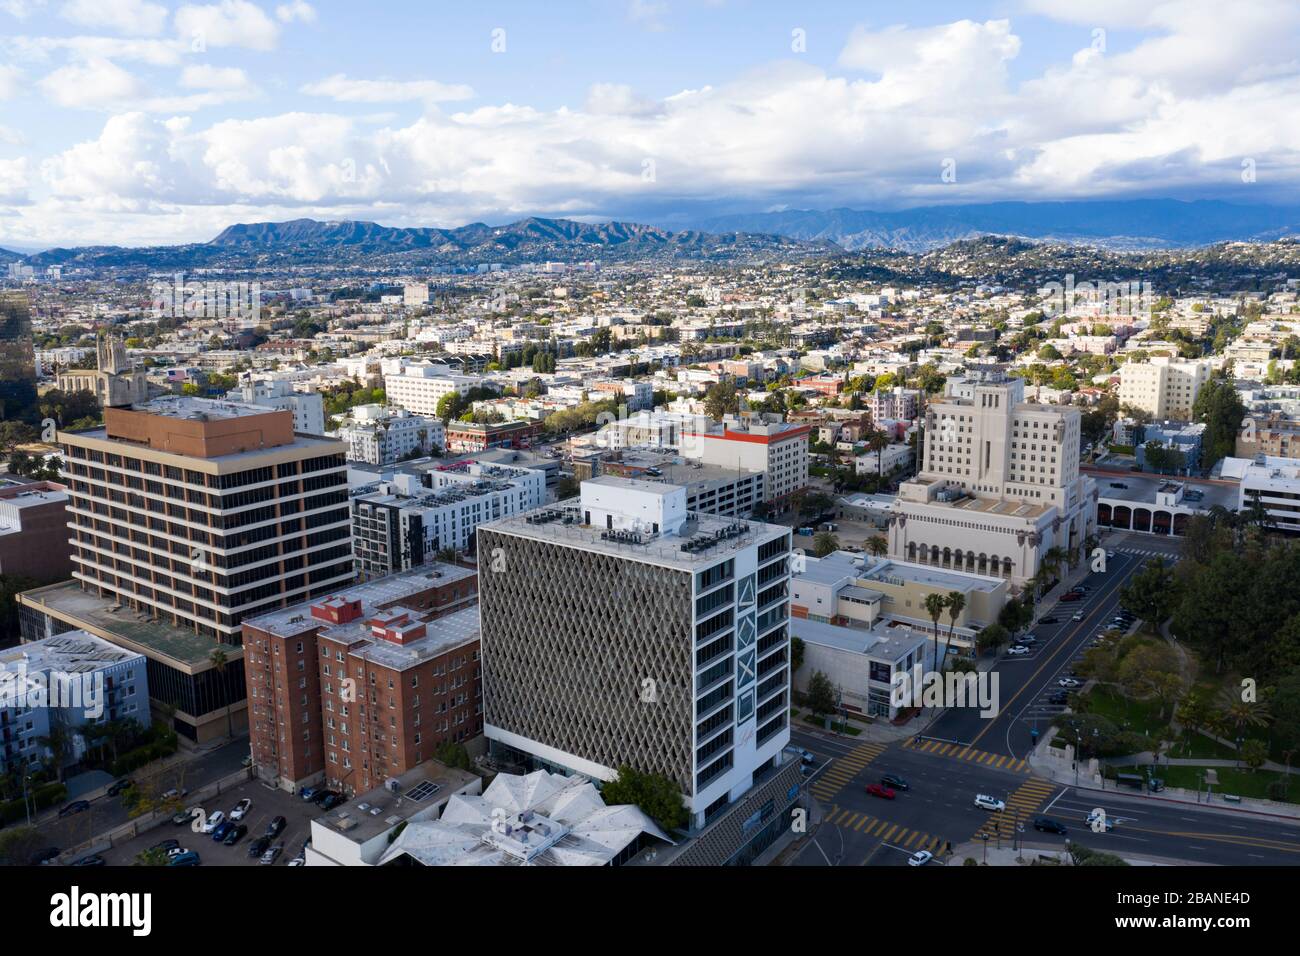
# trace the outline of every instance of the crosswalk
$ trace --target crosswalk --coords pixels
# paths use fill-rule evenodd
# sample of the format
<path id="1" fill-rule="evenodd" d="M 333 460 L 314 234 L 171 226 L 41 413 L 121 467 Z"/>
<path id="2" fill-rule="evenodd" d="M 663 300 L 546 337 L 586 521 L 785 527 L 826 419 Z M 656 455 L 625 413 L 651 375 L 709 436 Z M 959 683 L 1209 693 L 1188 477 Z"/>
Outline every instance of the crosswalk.
<path id="1" fill-rule="evenodd" d="M 1032 817 L 1056 789 L 1056 784 L 1036 778 L 1025 782 L 1006 800 L 1006 810 L 989 812 L 988 816 L 975 835 L 973 839 L 982 839 L 985 833 L 991 838 L 1000 837 L 1005 840 L 1011 839 L 1015 833 L 1018 824 L 1028 828 L 1032 825 Z"/>
<path id="2" fill-rule="evenodd" d="M 987 752 L 963 745 L 932 740 L 926 740 L 913 737 L 907 739 L 902 746 L 906 749 L 912 749 L 923 753 L 954 758 L 984 765 L 993 768 L 1028 774 L 1030 769 L 1027 763 L 1023 760 L 1008 756 Z"/>
<path id="3" fill-rule="evenodd" d="M 835 759 L 827 769 L 811 785 L 810 790 L 818 800 L 829 802 L 868 764 L 886 749 L 884 744 L 867 742 L 860 745 L 842 757 Z"/>
<path id="4" fill-rule="evenodd" d="M 1172 562 L 1177 560 L 1179 556 L 1163 550 L 1131 548 L 1129 547 L 1122 547 L 1113 549 L 1124 554 L 1136 556 L 1159 557 L 1163 558 L 1168 562 Z"/>
<path id="5" fill-rule="evenodd" d="M 879 838 L 882 842 L 912 851 L 927 850 L 935 854 L 947 844 L 944 838 L 919 830 L 907 828 L 866 814 L 832 806 L 825 821 L 832 825 L 857 832 L 873 838 Z"/>

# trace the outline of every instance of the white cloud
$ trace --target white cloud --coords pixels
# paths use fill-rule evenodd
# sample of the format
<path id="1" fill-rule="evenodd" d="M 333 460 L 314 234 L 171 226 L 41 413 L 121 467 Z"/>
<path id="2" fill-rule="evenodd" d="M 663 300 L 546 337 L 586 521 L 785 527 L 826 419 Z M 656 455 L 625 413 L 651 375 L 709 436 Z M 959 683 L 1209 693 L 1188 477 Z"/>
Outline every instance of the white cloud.
<path id="1" fill-rule="evenodd" d="M 28 160 L 23 157 L 15 159 L 0 159 L 0 202 L 18 202 L 26 199 L 28 183 Z M 0 135 L 5 132 L 0 128 Z"/>
<path id="2" fill-rule="evenodd" d="M 25 19 L 38 9 L 44 6 L 45 0 L 0 0 L 0 10 L 18 19 Z"/>
<path id="3" fill-rule="evenodd" d="M 278 40 L 279 27 L 261 8 L 244 0 L 222 0 L 216 5 L 184 5 L 176 11 L 174 20 L 177 33 L 182 39 L 200 41 L 207 47 L 241 47 L 263 51 L 273 50 Z"/>
<path id="4" fill-rule="evenodd" d="M 194 89 L 221 90 L 247 90 L 251 84 L 245 72 L 238 68 L 222 68 L 203 64 L 188 66 L 183 70 L 180 82 L 183 87 Z"/>
<path id="5" fill-rule="evenodd" d="M 70 0 L 61 10 L 61 17 L 83 26 L 108 28 L 123 34 L 152 36 L 162 32 L 167 16 L 167 8 L 142 0 Z"/>
<path id="6" fill-rule="evenodd" d="M 294 2 L 280 5 L 276 7 L 276 16 L 281 22 L 288 23 L 297 20 L 306 23 L 315 21 L 317 15 L 313 6 L 303 0 L 294 0 Z"/>
<path id="7" fill-rule="evenodd" d="M 1 39 L 0 43 L 12 52 L 14 59 L 44 65 L 61 54 L 78 60 L 105 59 L 141 62 L 153 66 L 177 66 L 189 49 L 189 43 L 171 39 L 125 38 L 90 36 L 56 37 L 19 35 Z"/>
<path id="8" fill-rule="evenodd" d="M 403 81 L 352 79 L 340 73 L 302 87 L 301 92 L 313 95 L 329 97 L 342 102 L 357 102 L 372 103 L 413 101 L 438 102 L 469 99 L 474 95 L 471 87 L 461 84 L 445 84 L 434 80 Z"/>
<path id="9" fill-rule="evenodd" d="M 143 90 L 142 84 L 131 74 L 107 59 L 94 59 L 87 62 L 67 65 L 47 75 L 39 83 L 47 98 L 57 105 L 70 108 L 108 108 L 139 96 Z"/>
<path id="10" fill-rule="evenodd" d="M 627 6 L 627 18 L 642 28 L 654 32 L 659 32 L 666 29 L 664 18 L 668 12 L 668 4 L 659 0 L 630 0 Z"/>
<path id="11" fill-rule="evenodd" d="M 6 100 L 16 96 L 20 88 L 22 75 L 21 71 L 12 66 L 0 64 L 0 101 Z"/>

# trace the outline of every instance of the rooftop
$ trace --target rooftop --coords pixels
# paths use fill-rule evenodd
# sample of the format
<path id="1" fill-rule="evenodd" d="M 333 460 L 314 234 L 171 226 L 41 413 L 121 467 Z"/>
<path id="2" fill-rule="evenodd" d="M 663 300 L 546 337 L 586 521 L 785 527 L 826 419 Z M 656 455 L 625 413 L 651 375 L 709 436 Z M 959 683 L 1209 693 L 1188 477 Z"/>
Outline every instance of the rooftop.
<path id="1" fill-rule="evenodd" d="M 754 544 L 764 543 L 790 533 L 788 528 L 753 521 L 689 512 L 678 533 L 657 534 L 610 531 L 583 523 L 579 498 L 569 500 L 480 525 L 481 529 L 525 537 L 583 550 L 595 551 L 619 557 L 688 569 L 715 562 Z M 680 490 L 682 486 L 610 478 L 618 487 L 643 486 L 661 495 Z M 604 477 L 591 480 L 601 482 Z"/>
<path id="2" fill-rule="evenodd" d="M 862 654 L 884 661 L 895 661 L 909 653 L 919 644 L 927 643 L 930 639 L 925 632 L 906 625 L 881 629 L 870 629 L 835 625 L 807 618 L 792 618 L 790 620 L 790 631 L 792 638 L 796 637 L 807 642 L 835 648 L 849 653 Z"/>
<path id="3" fill-rule="evenodd" d="M 0 670 L 8 670 L 22 663 L 29 670 L 56 670 L 67 674 L 90 673 L 106 667 L 140 657 L 84 630 L 76 630 L 0 651 Z"/>
<path id="4" fill-rule="evenodd" d="M 166 395 L 131 406 L 134 411 L 175 418 L 202 420 L 220 420 L 275 413 L 279 410 L 250 403 L 220 399 L 208 399 L 183 395 Z"/>
<path id="5" fill-rule="evenodd" d="M 476 575 L 475 570 L 441 562 L 431 562 L 412 570 L 342 587 L 327 596 L 323 596 L 252 618 L 246 619 L 245 623 L 269 634 L 280 637 L 290 637 L 328 623 L 312 616 L 311 608 L 328 600 L 360 601 L 362 606 L 362 619 L 369 618 L 378 610 L 406 602 L 415 595 L 432 587 L 449 585 Z"/>
<path id="6" fill-rule="evenodd" d="M 389 778 L 385 785 L 355 796 L 314 822 L 344 835 L 355 843 L 364 843 L 444 799 L 450 794 L 465 788 L 477 779 L 476 775 L 464 770 L 448 767 L 435 760 L 425 760 L 397 778 Z"/>
<path id="7" fill-rule="evenodd" d="M 206 669 L 210 664 L 210 654 L 215 647 L 221 646 L 231 658 L 242 656 L 242 648 L 217 643 L 214 639 L 197 634 L 192 629 L 179 627 L 154 619 L 146 612 L 137 612 L 118 605 L 112 599 L 102 598 L 83 590 L 75 579 L 23 592 L 23 604 L 43 608 L 65 622 L 99 635 L 109 637 L 126 647 L 151 657 L 166 659 L 191 672 Z"/>

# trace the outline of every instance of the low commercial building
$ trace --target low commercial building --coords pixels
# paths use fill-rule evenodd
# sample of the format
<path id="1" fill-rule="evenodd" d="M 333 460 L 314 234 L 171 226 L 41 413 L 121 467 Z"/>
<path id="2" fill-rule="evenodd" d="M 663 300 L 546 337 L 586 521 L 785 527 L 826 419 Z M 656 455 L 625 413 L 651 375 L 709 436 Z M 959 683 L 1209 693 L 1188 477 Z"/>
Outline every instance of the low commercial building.
<path id="1" fill-rule="evenodd" d="M 453 797 L 478 795 L 482 788 L 482 779 L 474 773 L 446 766 L 435 760 L 426 760 L 402 774 L 392 776 L 373 789 L 350 798 L 343 804 L 311 821 L 311 840 L 304 853 L 306 866 L 376 866 L 388 852 L 398 829 L 436 821 Z"/>
<path id="2" fill-rule="evenodd" d="M 933 671 L 936 656 L 932 638 L 919 629 L 903 625 L 870 629 L 834 625 L 811 619 L 792 618 L 791 635 L 804 643 L 803 665 L 794 675 L 796 689 L 807 693 L 813 673 L 822 672 L 836 689 L 839 706 L 847 713 L 896 721 L 906 708 L 893 687 L 894 675 L 898 673 L 912 674 L 915 667 Z"/>
<path id="3" fill-rule="evenodd" d="M 1300 531 L 1300 458 L 1279 458 L 1260 455 L 1248 461 L 1234 458 L 1226 459 L 1223 464 L 1223 478 L 1237 478 L 1239 482 L 1238 491 L 1237 510 L 1244 512 L 1258 505 L 1264 507 L 1270 525 L 1280 531 L 1295 532 Z"/>
<path id="4" fill-rule="evenodd" d="M 476 452 L 495 447 L 526 448 L 543 432 L 540 422 L 513 421 L 500 423 L 450 422 L 446 430 L 446 450 L 451 453 Z"/>
<path id="5" fill-rule="evenodd" d="M 380 859 L 379 865 L 412 866 L 618 866 L 634 858 L 644 847 L 669 845 L 669 837 L 642 811 L 634 805 L 606 806 L 598 789 L 583 775 L 565 776 L 539 769 L 526 775 L 498 774 L 482 795 L 460 794 L 451 797 L 438 820 L 418 819 L 407 825 Z"/>
<path id="6" fill-rule="evenodd" d="M 347 457 L 349 461 L 380 465 L 393 463 L 410 457 L 440 453 L 446 443 L 446 430 L 442 420 L 434 416 L 415 415 L 401 408 L 376 404 L 354 406 L 338 428 L 337 437 L 347 445 Z"/>

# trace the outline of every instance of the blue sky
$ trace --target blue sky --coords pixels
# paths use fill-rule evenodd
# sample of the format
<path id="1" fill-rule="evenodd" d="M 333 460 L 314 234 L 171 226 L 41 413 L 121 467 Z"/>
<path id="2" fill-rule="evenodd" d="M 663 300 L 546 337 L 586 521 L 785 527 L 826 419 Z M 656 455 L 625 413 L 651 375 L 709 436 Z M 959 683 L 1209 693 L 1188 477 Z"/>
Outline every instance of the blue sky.
<path id="1" fill-rule="evenodd" d="M 573 0 L 569 2 L 379 3 L 230 0 L 173 4 L 150 0 L 0 0 L 0 245 L 203 241 L 231 222 L 299 217 L 372 219 L 394 225 L 455 225 L 535 214 L 683 223 L 717 212 L 842 205 L 869 208 L 1006 199 L 1212 197 L 1241 202 L 1295 202 L 1300 171 L 1300 5 L 1283 0 L 1135 0 L 797 4 L 746 0 Z"/>

